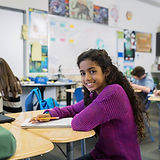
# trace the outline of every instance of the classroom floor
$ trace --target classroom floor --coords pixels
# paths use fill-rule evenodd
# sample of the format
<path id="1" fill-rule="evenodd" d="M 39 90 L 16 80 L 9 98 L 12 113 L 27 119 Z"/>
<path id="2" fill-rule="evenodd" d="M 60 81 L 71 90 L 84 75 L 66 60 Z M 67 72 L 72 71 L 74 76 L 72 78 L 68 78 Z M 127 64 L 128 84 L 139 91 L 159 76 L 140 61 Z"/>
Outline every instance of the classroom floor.
<path id="1" fill-rule="evenodd" d="M 149 138 L 148 134 L 144 141 L 142 142 L 140 146 L 141 146 L 141 150 L 142 160 L 160 160 L 160 152 L 158 149 L 158 133 L 159 135 L 158 128 L 158 121 L 159 117 L 158 108 L 156 104 L 154 103 L 152 103 L 148 111 L 150 116 L 151 123 L 153 135 L 155 139 L 155 142 L 151 142 L 150 138 Z M 51 152 L 44 154 L 40 156 L 30 158 L 32 159 L 30 160 L 66 160 L 66 159 L 62 153 L 56 145 L 55 146 L 55 147 Z M 92 148 L 96 142 L 96 138 L 95 137 L 91 137 L 93 138 L 86 139 L 86 147 L 88 153 Z M 80 141 L 74 143 L 74 158 L 81 156 L 81 154 Z M 65 150 L 65 144 L 58 144 L 63 150 L 64 152 Z"/>

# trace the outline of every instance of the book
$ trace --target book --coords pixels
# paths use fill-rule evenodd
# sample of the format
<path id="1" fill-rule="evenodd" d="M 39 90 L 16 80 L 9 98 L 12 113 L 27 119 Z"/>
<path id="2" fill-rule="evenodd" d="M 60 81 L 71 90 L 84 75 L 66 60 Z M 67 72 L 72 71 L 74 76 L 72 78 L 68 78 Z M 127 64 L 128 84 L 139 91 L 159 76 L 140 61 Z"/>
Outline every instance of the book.
<path id="1" fill-rule="evenodd" d="M 11 122 L 15 120 L 16 119 L 5 115 L 0 114 L 0 123 L 7 123 Z"/>
<path id="2" fill-rule="evenodd" d="M 71 122 L 73 118 L 69 117 L 70 118 L 65 118 L 57 119 L 46 122 L 39 122 L 33 123 L 29 122 L 31 118 L 27 118 L 21 125 L 22 128 L 68 128 L 66 127 L 70 128 L 71 126 Z"/>

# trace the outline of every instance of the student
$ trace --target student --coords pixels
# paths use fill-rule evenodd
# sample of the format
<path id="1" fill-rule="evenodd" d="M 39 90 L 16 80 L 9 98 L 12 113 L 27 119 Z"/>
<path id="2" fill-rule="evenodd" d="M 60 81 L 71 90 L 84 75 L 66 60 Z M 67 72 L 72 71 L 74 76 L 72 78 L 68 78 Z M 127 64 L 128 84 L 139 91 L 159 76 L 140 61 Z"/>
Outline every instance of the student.
<path id="1" fill-rule="evenodd" d="M 8 130 L 0 126 L 0 158 L 1 160 L 5 160 L 12 156 L 15 152 L 16 150 L 16 140 L 12 133 Z"/>
<path id="2" fill-rule="evenodd" d="M 21 112 L 22 110 L 20 98 L 20 96 L 22 93 L 22 91 L 19 79 L 16 77 L 14 75 L 11 69 L 7 63 L 3 58 L 0 58 L 0 92 L 3 99 L 3 108 L 4 112 L 9 112 L 13 113 L 17 112 Z"/>
<path id="3" fill-rule="evenodd" d="M 88 154 L 76 160 L 96 160 L 100 159 L 107 160 L 141 160 L 141 156 L 140 152 L 139 141 L 144 138 L 144 121 L 142 105 L 139 100 L 129 82 L 123 74 L 123 73 L 118 70 L 116 66 L 113 65 L 110 58 L 105 50 L 90 49 L 79 56 L 77 62 L 80 71 L 82 83 L 84 86 L 84 100 L 72 105 L 60 108 L 55 107 L 54 109 L 46 110 L 45 109 L 44 114 L 38 115 L 37 117 L 30 120 L 33 123 L 37 122 L 39 117 L 44 117 L 57 116 L 61 118 L 68 117 L 73 117 L 71 125 L 73 130 L 80 131 L 88 131 L 94 129 L 98 136 L 98 140 L 93 150 Z M 146 114 L 144 112 L 144 117 Z"/>
<path id="4" fill-rule="evenodd" d="M 135 67 L 131 73 L 131 74 L 133 77 L 131 84 L 131 85 L 134 89 L 138 89 L 142 91 L 143 92 L 137 94 L 141 97 L 141 98 L 144 103 L 146 103 L 147 98 L 147 94 L 153 91 L 155 84 L 154 86 L 154 82 L 151 75 L 149 73 L 145 73 L 145 69 L 143 67 L 139 66 Z"/>

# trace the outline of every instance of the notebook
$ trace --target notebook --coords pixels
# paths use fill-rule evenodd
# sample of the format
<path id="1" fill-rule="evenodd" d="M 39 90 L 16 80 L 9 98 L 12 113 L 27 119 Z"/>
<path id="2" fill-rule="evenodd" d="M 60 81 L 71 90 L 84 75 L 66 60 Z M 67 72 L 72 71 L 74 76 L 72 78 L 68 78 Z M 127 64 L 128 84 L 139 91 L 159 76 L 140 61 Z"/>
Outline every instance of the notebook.
<path id="1" fill-rule="evenodd" d="M 5 115 L 0 114 L 0 123 L 4 123 L 11 122 L 15 120 L 15 118 L 9 117 Z"/>
<path id="2" fill-rule="evenodd" d="M 70 118 L 63 118 L 55 120 L 53 120 L 46 122 L 41 122 L 33 123 L 29 122 L 31 118 L 26 119 L 21 125 L 22 128 L 61 128 L 59 127 L 64 128 L 64 127 L 66 128 L 70 128 L 71 126 L 71 122 L 73 118 L 69 117 Z"/>

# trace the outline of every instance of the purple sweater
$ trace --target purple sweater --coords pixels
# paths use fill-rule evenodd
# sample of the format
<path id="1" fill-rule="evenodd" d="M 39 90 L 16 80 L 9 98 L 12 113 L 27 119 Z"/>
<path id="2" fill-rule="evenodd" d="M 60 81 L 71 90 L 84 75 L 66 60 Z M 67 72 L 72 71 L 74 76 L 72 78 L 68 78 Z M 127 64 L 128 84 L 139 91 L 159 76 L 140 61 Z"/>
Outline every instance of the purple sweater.
<path id="1" fill-rule="evenodd" d="M 66 117 L 74 117 L 71 124 L 73 130 L 82 131 L 88 131 L 94 129 L 97 125 L 99 129 L 99 137 L 97 142 L 94 148 L 91 152 L 91 156 L 96 160 L 141 160 L 140 148 L 138 143 L 136 131 L 136 126 L 131 106 L 130 102 L 127 95 L 121 86 L 117 84 L 112 84 L 114 85 L 109 85 L 104 88 L 102 92 L 98 95 L 94 94 L 92 95 L 93 99 L 93 102 L 85 108 L 83 100 L 78 103 L 68 106 L 61 108 L 56 108 L 49 110 L 45 110 L 50 112 L 51 116 L 57 116 L 61 118 Z"/>

